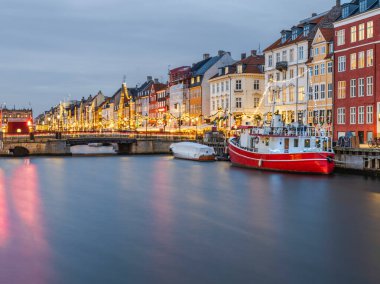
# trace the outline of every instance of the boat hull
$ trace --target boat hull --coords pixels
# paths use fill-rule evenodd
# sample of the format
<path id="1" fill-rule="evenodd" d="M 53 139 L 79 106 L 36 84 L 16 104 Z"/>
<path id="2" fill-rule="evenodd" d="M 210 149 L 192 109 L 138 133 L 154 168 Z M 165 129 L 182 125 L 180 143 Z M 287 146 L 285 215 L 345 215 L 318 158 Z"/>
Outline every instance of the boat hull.
<path id="1" fill-rule="evenodd" d="M 234 165 L 263 170 L 299 173 L 328 174 L 331 174 L 335 167 L 334 159 L 335 157 L 334 153 L 324 152 L 297 153 L 291 154 L 266 154 L 254 153 L 238 147 L 232 143 L 229 143 L 229 153 L 231 161 Z"/>
<path id="2" fill-rule="evenodd" d="M 204 161 L 206 162 L 215 161 L 215 156 L 213 155 L 205 155 L 197 157 L 193 157 L 193 158 L 188 155 L 185 155 L 177 153 L 173 153 L 174 157 L 180 159 L 196 161 Z"/>

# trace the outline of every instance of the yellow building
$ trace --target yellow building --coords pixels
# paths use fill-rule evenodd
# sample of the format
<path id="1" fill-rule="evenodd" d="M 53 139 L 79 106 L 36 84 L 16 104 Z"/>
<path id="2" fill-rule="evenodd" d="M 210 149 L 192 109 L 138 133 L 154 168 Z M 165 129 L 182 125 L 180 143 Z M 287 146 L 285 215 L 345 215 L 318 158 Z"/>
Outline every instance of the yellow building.
<path id="1" fill-rule="evenodd" d="M 309 76 L 308 105 L 308 124 L 320 127 L 331 131 L 333 102 L 333 73 L 334 69 L 333 56 L 333 50 L 334 28 L 319 28 L 315 36 L 311 46 L 311 57 L 308 63 Z"/>

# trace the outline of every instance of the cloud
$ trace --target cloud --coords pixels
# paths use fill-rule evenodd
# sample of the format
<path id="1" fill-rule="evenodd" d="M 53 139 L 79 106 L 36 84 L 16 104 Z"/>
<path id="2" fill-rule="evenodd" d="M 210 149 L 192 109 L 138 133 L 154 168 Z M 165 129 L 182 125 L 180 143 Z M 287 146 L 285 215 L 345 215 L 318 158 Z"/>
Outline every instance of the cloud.
<path id="1" fill-rule="evenodd" d="M 278 37 L 281 29 L 290 27 L 313 12 L 324 12 L 335 4 L 335 0 L 308 1 L 306 6 L 304 0 L 274 0 L 270 1 L 246 0 L 202 0 L 107 0 L 69 0 L 61 1 L 33 0 L 3 0 L 0 12 L 0 25 L 4 28 L 0 30 L 2 41 L 0 48 L 0 84 L 2 88 L 1 101 L 7 101 L 8 105 L 26 106 L 30 100 L 37 114 L 71 94 L 72 98 L 80 98 L 95 93 L 100 89 L 107 95 L 112 95 L 118 88 L 125 73 L 129 85 L 133 86 L 144 81 L 148 74 L 166 80 L 168 66 L 190 65 L 200 59 L 203 53 L 215 54 L 219 49 L 231 51 L 234 58 L 239 58 L 240 53 L 268 45 Z"/>

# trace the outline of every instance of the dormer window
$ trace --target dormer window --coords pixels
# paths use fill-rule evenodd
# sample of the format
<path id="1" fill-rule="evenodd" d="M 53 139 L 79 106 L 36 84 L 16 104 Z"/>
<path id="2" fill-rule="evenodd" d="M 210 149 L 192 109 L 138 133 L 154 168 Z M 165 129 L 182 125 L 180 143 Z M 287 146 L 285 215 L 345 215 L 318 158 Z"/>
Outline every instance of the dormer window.
<path id="1" fill-rule="evenodd" d="M 191 84 L 194 84 L 195 82 L 195 78 L 193 78 L 195 77 L 191 78 Z"/>
<path id="2" fill-rule="evenodd" d="M 307 24 L 304 28 L 304 37 L 308 36 L 310 31 L 310 26 L 308 25 Z"/>
<path id="3" fill-rule="evenodd" d="M 281 41 L 283 45 L 286 41 L 286 34 L 285 33 L 283 34 L 282 35 Z"/>
<path id="4" fill-rule="evenodd" d="M 228 74 L 229 72 L 229 67 L 227 67 L 229 66 L 225 67 L 225 74 Z"/>
<path id="5" fill-rule="evenodd" d="M 237 73 L 240 73 L 238 74 L 243 73 L 243 65 L 241 64 L 240 63 L 237 67 Z"/>
<path id="6" fill-rule="evenodd" d="M 295 40 L 298 36 L 297 28 L 296 30 L 295 28 L 292 32 L 292 40 Z"/>
<path id="7" fill-rule="evenodd" d="M 351 7 L 347 6 L 343 8 L 342 13 L 342 18 L 347 18 L 349 15 L 349 8 Z"/>
<path id="8" fill-rule="evenodd" d="M 367 0 L 361 0 L 359 6 L 359 11 L 362 12 L 366 11 L 367 9 Z"/>

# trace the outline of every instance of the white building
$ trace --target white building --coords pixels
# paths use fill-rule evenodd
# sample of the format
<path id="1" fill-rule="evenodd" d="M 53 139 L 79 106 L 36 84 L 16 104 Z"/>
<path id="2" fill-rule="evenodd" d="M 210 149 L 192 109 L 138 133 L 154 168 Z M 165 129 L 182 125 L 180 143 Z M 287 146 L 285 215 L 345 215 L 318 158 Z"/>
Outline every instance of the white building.
<path id="1" fill-rule="evenodd" d="M 264 61 L 264 56 L 258 55 L 254 49 L 249 57 L 242 53 L 241 60 L 234 64 L 219 68 L 219 73 L 209 80 L 210 86 L 210 101 L 211 115 L 214 121 L 219 121 L 219 126 L 228 128 L 241 125 L 257 125 L 262 121 L 265 110 L 265 104 L 263 101 L 263 94 L 265 90 Z"/>

